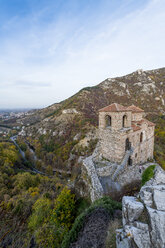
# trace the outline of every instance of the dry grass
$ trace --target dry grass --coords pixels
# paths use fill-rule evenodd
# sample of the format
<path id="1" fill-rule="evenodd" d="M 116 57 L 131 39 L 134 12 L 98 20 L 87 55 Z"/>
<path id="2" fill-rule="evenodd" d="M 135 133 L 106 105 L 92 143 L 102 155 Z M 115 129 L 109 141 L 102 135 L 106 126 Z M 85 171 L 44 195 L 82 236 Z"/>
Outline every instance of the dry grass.
<path id="1" fill-rule="evenodd" d="M 105 244 L 106 246 L 104 247 L 109 248 L 116 248 L 116 229 L 121 228 L 122 226 L 122 220 L 120 219 L 116 219 L 118 218 L 115 219 L 110 221 L 107 233 L 106 244 Z"/>

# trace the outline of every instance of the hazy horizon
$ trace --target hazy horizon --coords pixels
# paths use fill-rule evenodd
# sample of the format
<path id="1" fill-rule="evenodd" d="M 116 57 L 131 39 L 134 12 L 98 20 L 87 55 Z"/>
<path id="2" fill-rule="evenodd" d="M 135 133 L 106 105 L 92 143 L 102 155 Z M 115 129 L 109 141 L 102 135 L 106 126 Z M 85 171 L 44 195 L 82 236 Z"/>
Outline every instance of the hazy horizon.
<path id="1" fill-rule="evenodd" d="M 52 105 L 53 104 L 57 104 L 66 99 L 68 99 L 66 98 L 62 99 L 61 101 L 57 102 L 53 102 L 48 105 L 36 107 L 35 106 L 29 107 L 15 107 L 1 108 L 0 106 L 0 111 L 12 111 L 16 110 L 14 111 L 20 111 L 18 110 L 23 111 L 28 111 L 33 110 L 37 109 L 36 110 L 48 107 Z M 148 70 L 151 70 L 162 69 L 160 68 L 155 68 L 151 69 Z M 144 70 L 142 68 L 138 68 L 138 69 L 134 71 L 141 70 L 141 69 Z M 128 74 L 122 74 L 124 75 L 118 75 L 120 76 L 124 76 Z M 104 79 L 99 82 L 100 83 L 106 79 L 105 77 Z M 90 87 L 94 86 L 96 85 L 92 85 Z M 78 90 L 79 92 L 82 88 Z M 72 95 L 68 97 L 68 98 L 70 97 L 72 97 Z M 144 71 L 148 71 L 147 69 Z M 132 73 L 134 72 L 129 72 Z M 164 68 L 163 66 L 162 68 Z M 116 77 L 118 77 L 117 75 Z"/>
<path id="2" fill-rule="evenodd" d="M 0 108 L 0 112 L 3 111 L 15 111 L 13 110 L 17 111 L 21 110 L 19 111 L 26 111 L 35 110 L 42 109 L 49 106 L 53 104 L 52 102 L 52 104 L 45 106 L 41 107 L 43 106 L 39 107 L 11 107 L 7 108 L 3 107 L 5 108 Z"/>
<path id="3" fill-rule="evenodd" d="M 164 48 L 165 38 L 164 26 L 165 20 L 165 4 L 163 0 L 114 0 L 110 1 L 106 0 L 86 0 L 82 1 L 74 0 L 59 1 L 49 0 L 13 0 L 12 5 L 10 0 L 0 0 L 0 36 L 1 40 L 0 45 L 0 109 L 15 109 L 26 108 L 31 109 L 42 108 L 61 101 L 71 96 L 83 88 L 89 86 L 94 86 L 107 78 L 125 75 L 130 73 L 139 69 L 149 70 L 164 67 L 164 62 L 165 52 Z"/>

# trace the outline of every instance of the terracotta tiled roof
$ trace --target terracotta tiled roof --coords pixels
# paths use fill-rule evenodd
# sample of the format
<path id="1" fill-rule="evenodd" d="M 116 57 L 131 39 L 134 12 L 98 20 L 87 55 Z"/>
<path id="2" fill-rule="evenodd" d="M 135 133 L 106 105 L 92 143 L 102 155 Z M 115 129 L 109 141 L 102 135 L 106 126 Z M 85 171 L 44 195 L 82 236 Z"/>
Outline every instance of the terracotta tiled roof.
<path id="1" fill-rule="evenodd" d="M 132 121 L 132 123 L 134 123 L 136 125 L 140 125 L 147 122 L 147 120 L 146 119 L 142 119 L 138 121 Z"/>
<path id="2" fill-rule="evenodd" d="M 152 122 L 148 121 L 148 126 L 156 126 L 156 124 Z"/>
<path id="3" fill-rule="evenodd" d="M 141 129 L 141 125 L 144 123 L 146 123 L 149 127 L 154 126 L 155 126 L 155 124 L 151 122 L 146 119 L 143 119 L 139 121 L 132 121 L 132 128 L 134 132 L 140 130 Z"/>
<path id="4" fill-rule="evenodd" d="M 128 106 L 130 107 L 125 107 L 117 103 L 114 103 L 110 105 L 103 108 L 98 111 L 101 112 L 119 112 L 132 111 L 133 113 L 137 113 L 144 112 L 144 110 L 140 109 L 142 108 L 137 107 L 134 105 Z"/>
<path id="5" fill-rule="evenodd" d="M 132 124 L 132 128 L 134 132 L 137 131 L 141 129 L 140 127 L 135 125 L 136 124 Z"/>
<path id="6" fill-rule="evenodd" d="M 155 124 L 154 123 L 147 120 L 147 119 L 143 119 L 139 121 L 133 121 L 131 122 L 135 125 L 139 125 L 138 126 L 144 123 L 148 124 L 148 126 L 155 126 Z"/>
<path id="7" fill-rule="evenodd" d="M 136 105 L 132 105 L 128 107 L 127 108 L 127 109 L 132 111 L 133 112 L 139 113 L 137 112 L 141 113 L 139 112 L 143 112 L 145 111 L 140 108 L 135 106 Z"/>
<path id="8" fill-rule="evenodd" d="M 98 111 L 101 112 L 122 112 L 129 111 L 131 110 L 127 110 L 127 108 L 119 104 L 115 103 L 112 104 L 103 108 Z"/>

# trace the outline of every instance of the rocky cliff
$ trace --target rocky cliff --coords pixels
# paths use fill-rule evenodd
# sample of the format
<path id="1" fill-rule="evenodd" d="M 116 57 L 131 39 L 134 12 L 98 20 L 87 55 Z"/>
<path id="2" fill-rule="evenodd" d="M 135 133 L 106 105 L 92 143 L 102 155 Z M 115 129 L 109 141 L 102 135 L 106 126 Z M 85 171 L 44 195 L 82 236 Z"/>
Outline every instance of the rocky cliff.
<path id="1" fill-rule="evenodd" d="M 117 229 L 117 248 L 165 248 L 165 171 L 158 166 L 154 170 L 154 177 L 149 181 L 142 187 L 138 196 L 136 197 L 132 197 L 124 196 L 122 202 L 123 229 Z"/>

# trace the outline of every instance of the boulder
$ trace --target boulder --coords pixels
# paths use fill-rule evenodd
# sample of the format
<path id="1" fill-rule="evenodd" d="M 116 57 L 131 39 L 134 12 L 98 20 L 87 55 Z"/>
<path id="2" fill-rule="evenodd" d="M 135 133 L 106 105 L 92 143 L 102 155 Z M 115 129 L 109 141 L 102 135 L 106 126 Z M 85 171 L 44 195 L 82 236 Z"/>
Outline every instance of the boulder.
<path id="1" fill-rule="evenodd" d="M 142 200 L 145 205 L 151 207 L 153 205 L 153 201 L 152 197 L 153 199 L 152 188 L 150 187 L 142 187 L 139 194 L 140 195 L 140 199 Z"/>
<path id="2" fill-rule="evenodd" d="M 161 211 L 151 208 L 147 207 L 147 211 L 149 216 L 150 222 L 150 227 L 151 233 L 150 231 L 151 239 L 152 243 L 154 244 L 154 248 L 164 248 L 165 246 L 165 211 Z M 164 198 L 164 202 L 165 204 L 165 200 Z"/>
<path id="3" fill-rule="evenodd" d="M 159 185 L 156 187 L 154 187 L 153 192 L 153 200 L 157 210 L 160 210 L 165 211 L 165 186 Z"/>
<path id="4" fill-rule="evenodd" d="M 116 244 L 117 248 L 130 248 L 132 247 L 131 242 L 131 238 L 130 240 L 129 235 L 128 237 L 124 231 L 123 233 L 123 229 L 117 229 L 116 232 Z"/>
<path id="5" fill-rule="evenodd" d="M 165 172 L 160 166 L 156 166 L 155 170 L 154 171 L 154 177 L 145 184 L 146 186 L 150 186 L 153 185 L 151 186 L 161 185 L 159 184 L 165 185 Z"/>
<path id="6" fill-rule="evenodd" d="M 132 197 L 124 196 L 122 200 L 122 204 L 123 208 L 122 211 L 123 217 L 122 221 L 123 219 L 123 225 L 125 225 L 133 222 L 138 219 L 142 212 L 143 212 L 144 206 L 136 197 Z"/>
<path id="7" fill-rule="evenodd" d="M 138 196 L 136 197 L 132 197 L 124 196 L 122 202 L 123 229 L 116 230 L 116 242 L 117 248 L 132 248 L 136 247 L 141 248 L 165 248 L 165 171 L 161 167 L 157 166 L 154 171 L 154 177 L 149 181 L 142 187 Z"/>

